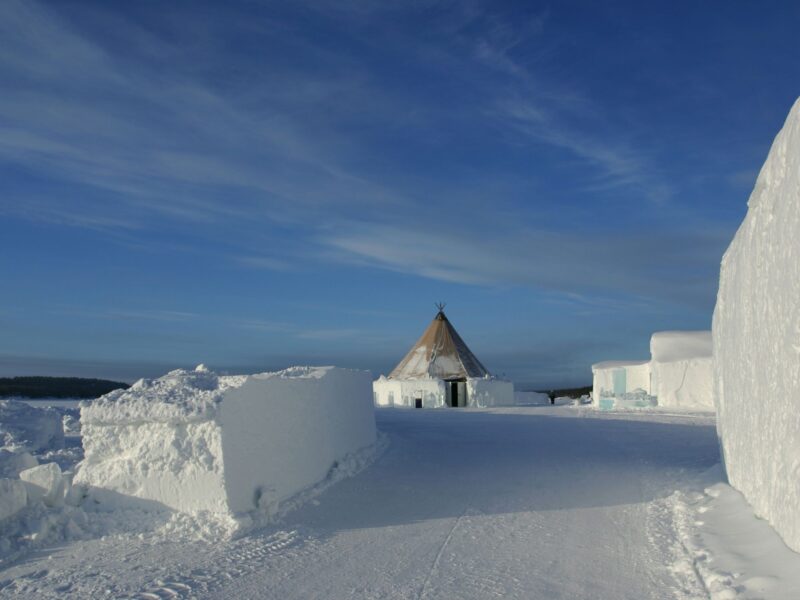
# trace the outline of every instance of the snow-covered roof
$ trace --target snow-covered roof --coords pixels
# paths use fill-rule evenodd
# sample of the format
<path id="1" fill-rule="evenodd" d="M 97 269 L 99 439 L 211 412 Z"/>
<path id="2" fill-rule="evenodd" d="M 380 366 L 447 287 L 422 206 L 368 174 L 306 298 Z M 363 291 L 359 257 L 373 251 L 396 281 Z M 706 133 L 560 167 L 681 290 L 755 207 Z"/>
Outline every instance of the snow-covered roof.
<path id="1" fill-rule="evenodd" d="M 627 367 L 640 366 L 648 364 L 649 360 L 615 360 L 610 361 L 603 361 L 592 365 L 592 371 L 598 370 L 618 368 Z"/>
<path id="2" fill-rule="evenodd" d="M 663 331 L 654 333 L 651 338 L 650 347 L 653 362 L 668 362 L 698 358 L 712 357 L 712 338 L 711 331 Z"/>
<path id="3" fill-rule="evenodd" d="M 407 354 L 389 375 L 389 379 L 422 379 L 426 378 L 449 379 L 482 378 L 490 375 L 488 371 L 470 350 L 449 321 L 441 309 L 423 334 Z"/>

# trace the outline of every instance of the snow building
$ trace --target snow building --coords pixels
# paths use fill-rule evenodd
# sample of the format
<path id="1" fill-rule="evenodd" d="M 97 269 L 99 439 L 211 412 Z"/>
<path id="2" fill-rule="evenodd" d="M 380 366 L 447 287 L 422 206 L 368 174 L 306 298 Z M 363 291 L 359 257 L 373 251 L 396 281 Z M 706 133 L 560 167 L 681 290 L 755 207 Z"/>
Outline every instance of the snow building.
<path id="1" fill-rule="evenodd" d="M 593 404 L 600 409 L 627 408 L 644 408 L 654 406 L 713 410 L 712 381 L 712 354 L 711 331 L 664 331 L 654 333 L 650 340 L 651 359 L 636 361 L 607 361 L 593 365 Z"/>
<path id="2" fill-rule="evenodd" d="M 600 409 L 607 410 L 617 408 L 640 408 L 654 406 L 656 401 L 651 392 L 651 362 L 646 360 L 637 361 L 606 361 L 592 365 L 593 379 L 593 389 L 592 400 L 594 405 Z"/>
<path id="3" fill-rule="evenodd" d="M 438 305 L 439 311 L 423 334 L 388 377 L 382 376 L 372 383 L 375 405 L 423 408 L 450 407 L 488 407 L 514 404 L 514 390 L 511 382 L 494 378 L 471 351 L 444 314 L 444 305 Z"/>
<path id="4" fill-rule="evenodd" d="M 722 259 L 719 288 L 712 326 L 714 357 L 713 387 L 718 417 L 717 426 L 728 482 L 742 493 L 757 515 L 768 521 L 792 550 L 800 552 L 800 404 L 800 230 L 800 103 L 798 99 L 792 108 L 782 129 L 775 139 L 748 202 L 747 214 Z"/>

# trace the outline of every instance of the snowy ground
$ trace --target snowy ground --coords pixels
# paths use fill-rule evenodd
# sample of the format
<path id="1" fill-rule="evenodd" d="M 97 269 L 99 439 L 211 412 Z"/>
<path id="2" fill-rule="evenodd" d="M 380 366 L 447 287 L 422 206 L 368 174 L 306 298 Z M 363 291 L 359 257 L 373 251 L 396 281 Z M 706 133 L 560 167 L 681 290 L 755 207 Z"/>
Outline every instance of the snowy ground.
<path id="1" fill-rule="evenodd" d="M 800 556 L 785 550 L 765 523 L 754 520 L 740 496 L 719 481 L 717 440 L 712 416 L 681 413 L 601 413 L 574 407 L 526 407 L 488 410 L 422 411 L 390 409 L 378 411 L 378 425 L 391 442 L 381 459 L 358 476 L 344 480 L 288 515 L 277 525 L 228 542 L 214 543 L 125 534 L 73 542 L 33 554 L 0 572 L 0 596 L 20 598 L 107 597 L 158 598 L 545 598 L 790 598 L 800 572 Z M 743 540 L 751 555 L 737 551 Z"/>

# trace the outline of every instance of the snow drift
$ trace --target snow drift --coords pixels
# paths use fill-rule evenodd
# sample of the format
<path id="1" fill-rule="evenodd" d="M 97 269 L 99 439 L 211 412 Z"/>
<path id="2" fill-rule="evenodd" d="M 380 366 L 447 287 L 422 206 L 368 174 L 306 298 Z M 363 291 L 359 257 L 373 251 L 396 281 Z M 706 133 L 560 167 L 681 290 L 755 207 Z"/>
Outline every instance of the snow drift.
<path id="1" fill-rule="evenodd" d="M 279 503 L 325 478 L 338 459 L 374 443 L 376 434 L 369 373 L 328 367 L 295 367 L 284 371 L 246 376 L 219 376 L 200 367 L 194 371 L 176 370 L 156 380 L 141 380 L 127 390 L 118 390 L 80 408 L 85 455 L 74 482 L 88 488 L 88 493 L 100 503 L 110 507 L 166 508 L 187 513 L 211 513 L 237 518 L 255 511 L 272 515 Z"/>
<path id="2" fill-rule="evenodd" d="M 758 515 L 768 520 L 791 548 L 800 552 L 800 412 L 798 402 L 800 391 L 800 100 L 795 103 L 781 131 L 775 139 L 749 200 L 747 214 L 722 260 L 719 291 L 713 320 L 714 370 L 714 391 L 718 417 L 717 425 L 728 478 L 731 484 L 743 493 Z"/>

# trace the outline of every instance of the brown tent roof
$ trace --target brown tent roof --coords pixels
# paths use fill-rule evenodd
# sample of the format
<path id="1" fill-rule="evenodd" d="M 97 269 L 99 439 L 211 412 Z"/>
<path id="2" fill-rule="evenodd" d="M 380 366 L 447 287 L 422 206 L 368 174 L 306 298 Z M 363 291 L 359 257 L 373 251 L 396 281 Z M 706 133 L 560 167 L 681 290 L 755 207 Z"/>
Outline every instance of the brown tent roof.
<path id="1" fill-rule="evenodd" d="M 487 370 L 469 349 L 458 334 L 441 309 L 435 318 L 408 353 L 389 375 L 389 379 L 415 379 L 432 377 L 446 380 L 472 378 L 481 378 L 490 374 Z"/>

